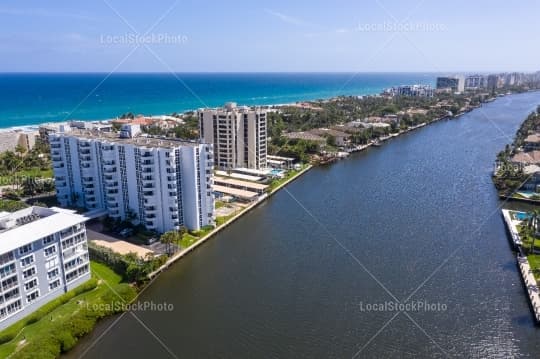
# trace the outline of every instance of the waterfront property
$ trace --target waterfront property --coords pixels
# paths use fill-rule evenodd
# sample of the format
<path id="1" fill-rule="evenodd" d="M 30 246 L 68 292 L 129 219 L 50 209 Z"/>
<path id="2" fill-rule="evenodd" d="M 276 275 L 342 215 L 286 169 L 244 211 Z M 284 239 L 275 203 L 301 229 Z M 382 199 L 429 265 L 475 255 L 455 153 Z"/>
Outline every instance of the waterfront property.
<path id="1" fill-rule="evenodd" d="M 136 126 L 127 126 L 120 132 L 122 136 L 115 133 L 95 131 L 74 131 L 50 134 L 50 143 L 58 200 L 62 206 L 76 206 L 91 209 L 104 209 L 110 217 L 117 219 L 127 219 L 143 225 L 148 229 L 163 232 L 184 226 L 192 230 L 198 230 L 204 226 L 214 224 L 214 202 L 212 193 L 213 151 L 212 145 L 178 140 L 139 136 Z"/>
<path id="2" fill-rule="evenodd" d="M 227 103 L 223 108 L 215 109 L 202 109 L 198 111 L 200 136 L 203 141 L 214 145 L 216 166 L 222 169 L 229 169 L 237 167 L 244 167 L 258 169 L 266 167 L 267 145 L 267 115 L 266 110 L 259 108 L 237 107 L 235 103 Z"/>
<path id="3" fill-rule="evenodd" d="M 519 232 L 519 227 L 525 224 L 530 215 L 526 212 L 514 211 L 503 209 L 502 214 L 515 249 L 519 252 L 517 256 L 517 262 L 523 282 L 524 282 L 534 314 L 535 320 L 540 323 L 540 288 L 534 274 L 539 269 L 538 267 L 534 268 L 529 261 L 529 258 L 525 255 L 523 247 L 523 240 Z M 535 256 L 533 248 L 531 255 Z"/>
<path id="4" fill-rule="evenodd" d="M 461 76 L 456 76 L 454 77 L 437 77 L 436 84 L 436 88 L 439 90 L 449 89 L 453 92 L 463 92 L 465 88 L 465 79 Z"/>
<path id="5" fill-rule="evenodd" d="M 46 303 L 90 279 L 89 262 L 85 224 L 86 218 L 69 210 L 57 208 L 30 207 L 12 213 L 0 212 L 0 277 L 1 281 L 0 296 L 0 330 L 33 312 Z"/>

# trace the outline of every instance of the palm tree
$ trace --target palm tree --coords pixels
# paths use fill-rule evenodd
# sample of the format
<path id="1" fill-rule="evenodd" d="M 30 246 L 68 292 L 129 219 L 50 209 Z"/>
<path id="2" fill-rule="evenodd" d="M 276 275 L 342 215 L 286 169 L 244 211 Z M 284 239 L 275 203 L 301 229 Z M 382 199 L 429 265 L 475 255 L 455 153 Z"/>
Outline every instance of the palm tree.
<path id="1" fill-rule="evenodd" d="M 169 256 L 171 253 L 171 247 L 172 243 L 176 243 L 178 241 L 179 233 L 175 231 L 170 231 L 163 233 L 160 238 L 160 242 L 167 245 L 167 252 Z"/>
<path id="2" fill-rule="evenodd" d="M 536 209 L 528 213 L 528 216 L 527 227 L 529 230 L 529 235 L 531 239 L 531 243 L 530 250 L 531 253 L 534 253 L 534 249 L 535 241 L 537 237 L 540 233 L 540 209 Z"/>

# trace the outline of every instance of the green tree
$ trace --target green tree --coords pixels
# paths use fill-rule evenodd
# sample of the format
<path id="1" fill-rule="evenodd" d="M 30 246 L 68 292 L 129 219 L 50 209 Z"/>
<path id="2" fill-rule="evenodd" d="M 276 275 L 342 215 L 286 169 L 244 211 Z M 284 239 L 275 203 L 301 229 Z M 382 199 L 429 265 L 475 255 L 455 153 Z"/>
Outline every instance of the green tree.
<path id="1" fill-rule="evenodd" d="M 167 253 L 170 257 L 171 253 L 171 248 L 173 243 L 177 243 L 181 238 L 178 231 L 169 231 L 164 233 L 163 233 L 160 238 L 160 242 L 166 245 L 167 249 Z"/>

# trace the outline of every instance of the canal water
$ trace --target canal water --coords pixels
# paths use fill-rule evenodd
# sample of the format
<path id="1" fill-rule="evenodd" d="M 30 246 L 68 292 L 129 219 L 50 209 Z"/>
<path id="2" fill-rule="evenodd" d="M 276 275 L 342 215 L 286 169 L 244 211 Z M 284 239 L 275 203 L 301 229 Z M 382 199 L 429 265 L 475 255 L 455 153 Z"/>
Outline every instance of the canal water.
<path id="1" fill-rule="evenodd" d="M 481 358 L 540 357 L 540 329 L 535 326 L 528 302 L 506 234 L 500 210 L 504 203 L 498 198 L 490 178 L 496 153 L 510 142 L 521 122 L 540 102 L 540 93 L 529 93 L 501 98 L 456 120 L 443 121 L 395 139 L 379 148 L 373 148 L 330 166 L 315 168 L 229 227 L 212 240 L 161 275 L 141 296 L 141 302 L 173 305 L 170 311 L 147 310 L 125 315 L 107 332 L 114 319 L 103 322 L 66 357 L 105 358 L 386 358 L 448 357 Z"/>

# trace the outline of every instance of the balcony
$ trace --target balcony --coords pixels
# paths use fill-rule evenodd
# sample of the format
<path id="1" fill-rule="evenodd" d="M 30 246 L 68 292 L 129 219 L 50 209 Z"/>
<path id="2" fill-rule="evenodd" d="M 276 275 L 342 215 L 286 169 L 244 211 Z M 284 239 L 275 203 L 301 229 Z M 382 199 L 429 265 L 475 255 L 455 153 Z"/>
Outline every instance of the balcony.
<path id="1" fill-rule="evenodd" d="M 66 260 L 75 256 L 83 255 L 83 254 L 87 253 L 87 249 L 86 244 L 83 244 L 76 247 L 73 247 L 68 249 L 63 252 L 63 256 L 64 260 Z"/>
<path id="2" fill-rule="evenodd" d="M 115 179 L 106 179 L 105 182 L 105 184 L 108 189 L 112 189 L 113 188 L 118 187 L 119 184 L 117 180 Z"/>

